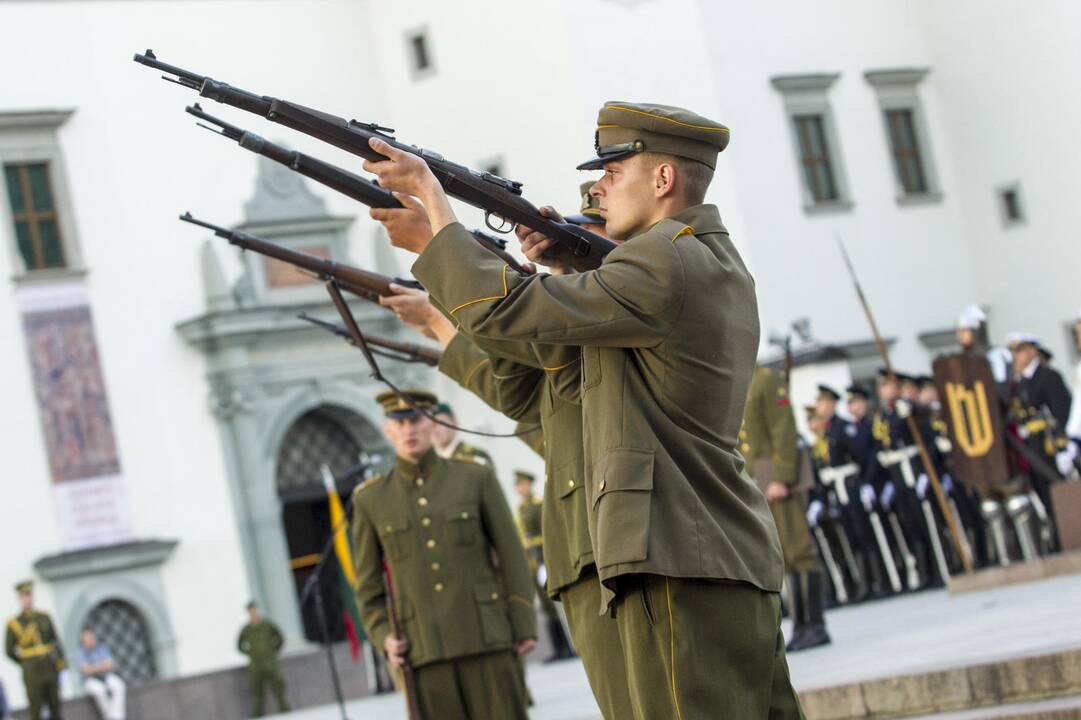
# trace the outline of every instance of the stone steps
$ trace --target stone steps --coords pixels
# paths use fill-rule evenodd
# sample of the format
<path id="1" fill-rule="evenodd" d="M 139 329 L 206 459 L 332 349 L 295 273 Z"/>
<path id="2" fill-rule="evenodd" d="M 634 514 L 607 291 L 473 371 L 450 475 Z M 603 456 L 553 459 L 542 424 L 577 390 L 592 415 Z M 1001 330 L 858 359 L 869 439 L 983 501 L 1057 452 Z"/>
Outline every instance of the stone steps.
<path id="1" fill-rule="evenodd" d="M 945 712 L 997 708 L 1004 705 L 1081 696 L 1081 649 L 939 670 L 803 691 L 800 695 L 808 720 L 847 720 L 857 718 L 877 718 L 927 716 L 938 717 Z M 1047 716 L 1052 717 L 1081 717 L 1077 708 L 1065 708 L 1073 714 Z M 993 715 L 976 715 L 972 717 L 997 717 Z"/>

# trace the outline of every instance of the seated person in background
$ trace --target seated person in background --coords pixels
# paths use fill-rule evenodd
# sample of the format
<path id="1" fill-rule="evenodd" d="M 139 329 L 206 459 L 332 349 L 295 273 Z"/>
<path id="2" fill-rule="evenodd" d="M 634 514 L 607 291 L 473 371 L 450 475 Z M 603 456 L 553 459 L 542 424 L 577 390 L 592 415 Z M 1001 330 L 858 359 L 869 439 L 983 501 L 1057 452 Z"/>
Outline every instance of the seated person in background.
<path id="1" fill-rule="evenodd" d="M 98 640 L 94 631 L 88 628 L 82 631 L 80 641 L 79 668 L 85 690 L 94 700 L 104 720 L 125 720 L 126 685 L 122 678 L 116 673 L 111 652 L 106 644 Z"/>

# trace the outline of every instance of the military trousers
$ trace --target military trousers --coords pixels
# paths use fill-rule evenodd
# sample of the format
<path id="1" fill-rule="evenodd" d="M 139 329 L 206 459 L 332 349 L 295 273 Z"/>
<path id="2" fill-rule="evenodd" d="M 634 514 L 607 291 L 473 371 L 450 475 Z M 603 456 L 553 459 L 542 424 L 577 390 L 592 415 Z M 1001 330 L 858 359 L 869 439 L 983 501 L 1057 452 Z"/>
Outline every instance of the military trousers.
<path id="1" fill-rule="evenodd" d="M 59 692 L 59 684 L 58 675 L 54 672 L 47 672 L 33 671 L 24 673 L 24 684 L 26 692 L 28 705 L 28 719 L 33 720 L 40 720 L 43 706 L 48 705 L 51 720 L 61 720 L 62 716 Z"/>
<path id="2" fill-rule="evenodd" d="M 249 675 L 253 717 L 262 717 L 265 713 L 265 697 L 268 687 L 274 697 L 280 712 L 291 710 L 285 695 L 285 684 L 281 674 L 279 668 L 251 665 L 249 669 Z"/>
<path id="3" fill-rule="evenodd" d="M 791 683 L 780 625 L 780 595 L 766 592 L 748 584 L 650 575 L 632 575 L 620 579 L 618 596 L 613 607 L 624 650 L 631 694 L 634 720 L 713 720 L 717 718 L 738 718 L 742 720 L 788 720 L 805 718 Z"/>
<path id="4" fill-rule="evenodd" d="M 634 717 L 631 702 L 625 658 L 617 624 L 610 616 L 597 614 L 602 605 L 600 580 L 595 572 L 590 572 L 560 591 L 560 600 L 563 605 L 571 638 L 583 664 L 593 694 L 605 720 L 629 720 Z"/>
<path id="5" fill-rule="evenodd" d="M 802 573 L 819 569 L 819 560 L 807 521 L 805 513 L 804 494 L 797 493 L 770 503 L 769 506 L 777 527 L 784 560 L 786 573 Z"/>
<path id="6" fill-rule="evenodd" d="M 418 698 L 422 715 L 428 720 L 528 720 L 527 703 L 520 665 L 514 651 L 507 650 L 436 662 L 419 667 L 414 671 Z"/>

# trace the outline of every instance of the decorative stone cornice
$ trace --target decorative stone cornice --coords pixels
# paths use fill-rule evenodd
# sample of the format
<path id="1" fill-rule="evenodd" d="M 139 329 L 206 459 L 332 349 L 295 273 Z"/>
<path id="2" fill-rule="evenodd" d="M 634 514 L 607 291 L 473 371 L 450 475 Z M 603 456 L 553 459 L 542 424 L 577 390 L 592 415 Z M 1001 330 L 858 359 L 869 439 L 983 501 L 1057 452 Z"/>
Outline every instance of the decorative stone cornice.
<path id="1" fill-rule="evenodd" d="M 782 92 L 819 91 L 823 91 L 831 87 L 841 74 L 840 73 L 817 73 L 773 76 L 770 80 L 773 87 Z"/>
<path id="2" fill-rule="evenodd" d="M 159 565 L 163 564 L 174 551 L 178 544 L 178 540 L 144 540 L 114 545 L 80 550 L 42 557 L 34 563 L 35 570 L 45 579 L 51 581 L 65 580 L 78 577 Z"/>
<path id="3" fill-rule="evenodd" d="M 65 124 L 74 113 L 74 109 L 40 109 L 36 110 L 0 112 L 0 132 L 8 130 L 16 130 L 39 129 L 54 130 Z"/>
<path id="4" fill-rule="evenodd" d="M 918 84 L 930 72 L 930 68 L 897 68 L 891 69 L 868 70 L 863 74 L 868 83 L 876 87 L 897 86 L 895 85 L 909 86 Z"/>

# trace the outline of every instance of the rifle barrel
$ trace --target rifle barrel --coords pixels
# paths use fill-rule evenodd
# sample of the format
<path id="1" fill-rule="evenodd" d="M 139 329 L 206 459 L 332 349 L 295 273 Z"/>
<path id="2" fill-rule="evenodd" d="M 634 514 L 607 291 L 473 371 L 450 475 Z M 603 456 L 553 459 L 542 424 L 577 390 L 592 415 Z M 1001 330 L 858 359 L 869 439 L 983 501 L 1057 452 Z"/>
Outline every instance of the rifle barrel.
<path id="1" fill-rule="evenodd" d="M 177 76 L 179 84 L 197 90 L 201 96 L 257 114 L 368 160 L 378 161 L 387 159 L 370 148 L 369 139 L 377 137 L 400 150 L 418 155 L 426 162 L 447 193 L 486 212 L 488 216 L 527 226 L 558 242 L 573 254 L 572 262 L 578 270 L 595 269 L 616 245 L 611 241 L 573 224 L 553 220 L 542 215 L 538 208 L 521 196 L 521 184 L 486 173 L 480 173 L 445 159 L 439 154 L 402 143 L 393 137 L 393 130 L 371 123 L 365 124 L 272 97 L 258 95 L 159 61 L 150 51 L 144 55 L 136 55 L 136 61 Z"/>

